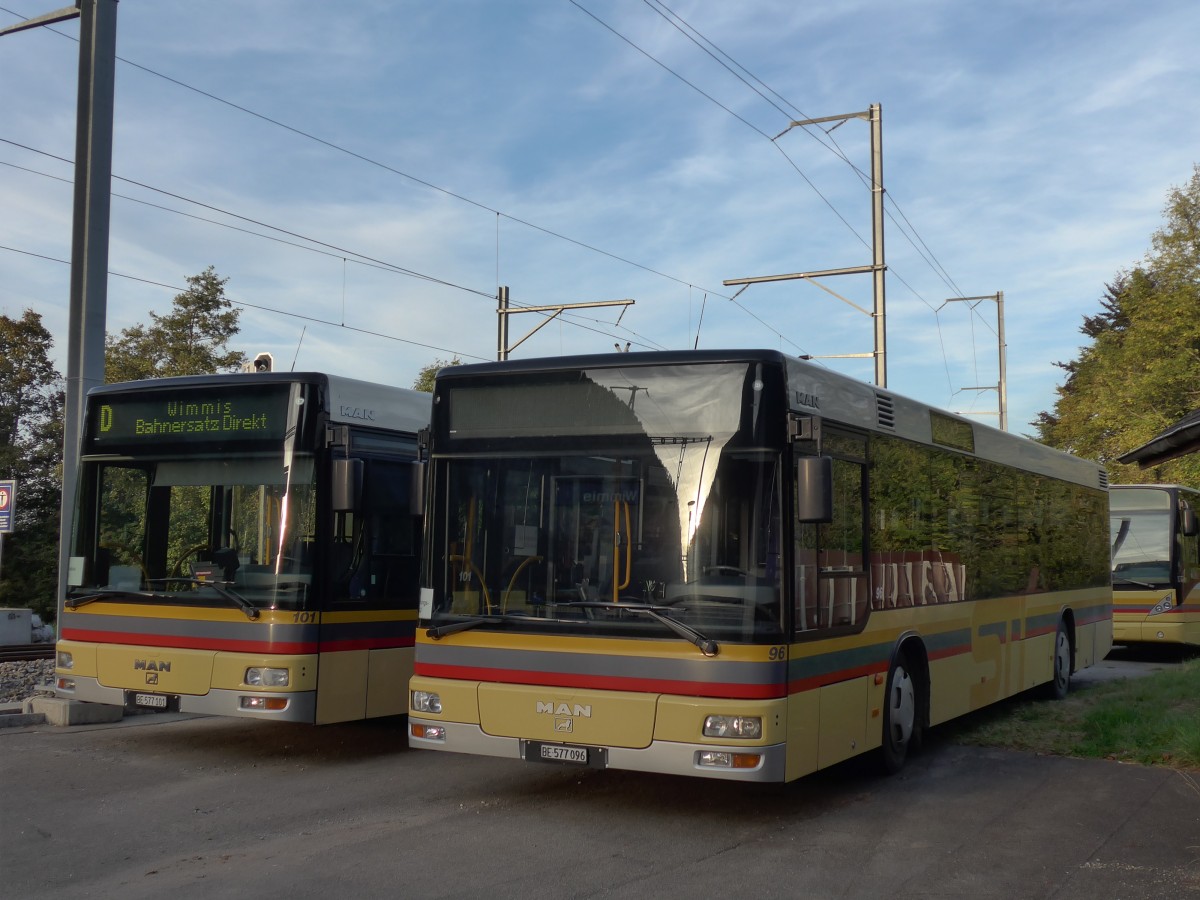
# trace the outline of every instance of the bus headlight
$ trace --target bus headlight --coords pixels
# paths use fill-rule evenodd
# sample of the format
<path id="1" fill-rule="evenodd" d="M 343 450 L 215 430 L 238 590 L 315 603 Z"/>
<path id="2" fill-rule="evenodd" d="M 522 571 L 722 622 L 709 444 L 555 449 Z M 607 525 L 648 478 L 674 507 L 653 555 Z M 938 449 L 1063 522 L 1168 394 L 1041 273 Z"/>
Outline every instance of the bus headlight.
<path id="1" fill-rule="evenodd" d="M 728 738 L 754 740 L 762 738 L 762 720 L 760 716 L 742 716 L 710 715 L 705 718 L 703 730 L 704 736 L 709 737 Z"/>
<path id="2" fill-rule="evenodd" d="M 67 669 L 73 669 L 73 656 L 71 652 L 67 651 L 59 650 L 56 655 L 56 664 L 58 668 Z"/>
<path id="3" fill-rule="evenodd" d="M 284 668 L 256 667 L 251 667 L 246 670 L 244 678 L 247 685 L 258 687 L 287 687 L 290 682 L 290 674 L 288 669 Z"/>
<path id="4" fill-rule="evenodd" d="M 759 767 L 762 759 L 761 754 L 734 753 L 719 751 L 699 751 L 696 756 L 696 765 L 703 768 L 744 769 L 754 769 Z"/>
<path id="5" fill-rule="evenodd" d="M 437 693 L 418 690 L 412 692 L 411 704 L 413 711 L 439 714 L 443 711 L 440 697 Z"/>

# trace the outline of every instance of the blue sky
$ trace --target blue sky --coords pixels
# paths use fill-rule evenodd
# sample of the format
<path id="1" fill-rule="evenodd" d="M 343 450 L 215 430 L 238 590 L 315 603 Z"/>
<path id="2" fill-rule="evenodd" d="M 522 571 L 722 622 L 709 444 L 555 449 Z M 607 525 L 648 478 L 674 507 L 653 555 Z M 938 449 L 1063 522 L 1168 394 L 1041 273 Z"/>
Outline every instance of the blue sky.
<path id="1" fill-rule="evenodd" d="M 871 319 L 812 284 L 796 281 L 725 289 L 725 279 L 869 264 L 870 196 L 856 170 L 869 171 L 869 129 L 856 119 L 830 133 L 787 128 L 790 121 L 882 108 L 886 223 L 888 388 L 996 425 L 997 392 L 967 389 L 997 383 L 996 305 L 943 304 L 949 297 L 1004 294 L 1010 430 L 1025 434 L 1039 411 L 1052 409 L 1062 361 L 1078 355 L 1082 316 L 1096 313 L 1107 282 L 1142 259 L 1171 188 L 1186 183 L 1200 157 L 1199 4 L 1155 0 L 1002 0 L 988 5 L 951 0 L 721 3 L 686 0 L 390 0 L 375 2 L 121 0 L 119 7 L 108 326 L 111 333 L 166 311 L 187 278 L 212 264 L 243 311 L 237 349 L 273 352 L 277 367 L 327 371 L 407 386 L 433 360 L 496 358 L 496 285 L 508 285 L 514 306 L 634 299 L 628 310 L 590 309 L 551 322 L 513 351 L 514 358 L 632 348 L 767 347 L 824 358 L 872 350 Z M 65 370 L 73 167 L 78 23 L 0 38 L 0 312 L 14 317 L 31 307 L 42 314 Z M 823 283 L 860 307 L 871 308 L 870 277 L 842 276 Z M 0 27 L 64 5 L 0 0 Z M 826 358 L 822 364 L 864 380 L 874 377 L 870 360 Z M 511 343 L 537 322 L 533 313 L 511 317 Z M 743 66 L 740 80 L 713 57 Z"/>

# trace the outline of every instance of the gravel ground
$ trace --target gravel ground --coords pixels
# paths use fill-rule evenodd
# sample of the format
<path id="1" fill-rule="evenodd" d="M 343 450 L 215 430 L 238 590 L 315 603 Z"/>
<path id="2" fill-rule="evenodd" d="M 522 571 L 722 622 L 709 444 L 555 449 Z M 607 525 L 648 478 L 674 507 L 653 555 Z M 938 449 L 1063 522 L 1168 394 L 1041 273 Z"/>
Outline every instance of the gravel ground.
<path id="1" fill-rule="evenodd" d="M 55 660 L 43 660 L 8 662 L 0 663 L 0 704 L 14 704 L 22 702 L 36 693 L 37 685 L 53 682 Z"/>

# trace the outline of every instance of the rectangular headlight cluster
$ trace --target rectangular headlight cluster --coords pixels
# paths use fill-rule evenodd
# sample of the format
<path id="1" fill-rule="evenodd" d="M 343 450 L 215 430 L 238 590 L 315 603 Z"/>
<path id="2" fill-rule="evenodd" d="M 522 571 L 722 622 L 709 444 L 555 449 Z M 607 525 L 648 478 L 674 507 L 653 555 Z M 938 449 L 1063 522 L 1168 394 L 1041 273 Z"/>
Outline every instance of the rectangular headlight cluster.
<path id="1" fill-rule="evenodd" d="M 710 715 L 705 718 L 703 730 L 704 736 L 731 739 L 756 740 L 762 738 L 762 718 L 758 716 L 744 716 Z"/>
<path id="2" fill-rule="evenodd" d="M 288 669 L 284 668 L 256 667 L 249 667 L 245 673 L 245 684 L 254 687 L 287 687 L 290 682 L 290 674 Z"/>
<path id="3" fill-rule="evenodd" d="M 411 693 L 411 707 L 414 711 L 438 714 L 442 713 L 442 706 L 439 695 L 434 692 L 416 690 Z"/>

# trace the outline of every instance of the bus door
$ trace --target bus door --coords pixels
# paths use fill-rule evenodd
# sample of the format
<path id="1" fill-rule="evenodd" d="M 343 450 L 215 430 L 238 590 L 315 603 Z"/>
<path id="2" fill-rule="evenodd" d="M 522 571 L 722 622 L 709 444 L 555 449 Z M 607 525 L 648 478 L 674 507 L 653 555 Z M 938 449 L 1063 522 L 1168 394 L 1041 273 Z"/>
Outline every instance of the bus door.
<path id="1" fill-rule="evenodd" d="M 641 526 L 643 486 L 639 478 L 583 475 L 579 476 L 556 476 L 553 480 L 553 499 L 550 553 L 555 601 L 560 602 L 585 601 L 619 602 L 622 598 L 642 600 L 639 587 L 633 583 L 633 567 Z"/>

